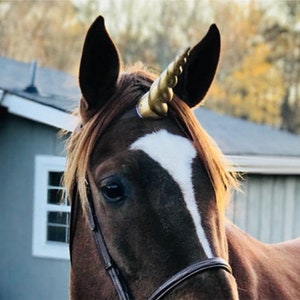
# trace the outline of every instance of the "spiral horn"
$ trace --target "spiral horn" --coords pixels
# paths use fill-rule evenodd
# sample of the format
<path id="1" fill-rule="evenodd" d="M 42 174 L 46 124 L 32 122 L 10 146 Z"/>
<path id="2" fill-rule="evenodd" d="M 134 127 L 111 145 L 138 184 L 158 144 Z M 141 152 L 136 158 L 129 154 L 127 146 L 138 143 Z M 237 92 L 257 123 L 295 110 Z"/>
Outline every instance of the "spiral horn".
<path id="1" fill-rule="evenodd" d="M 173 95 L 173 87 L 177 84 L 178 76 L 183 72 L 183 66 L 186 62 L 189 54 L 190 48 L 187 48 L 182 55 L 177 56 L 174 61 L 169 64 L 168 66 L 156 80 L 152 84 L 149 91 L 140 98 L 137 105 L 137 112 L 141 118 L 152 118 L 156 119 L 161 118 L 167 115 L 168 107 L 168 103 L 172 101 Z"/>

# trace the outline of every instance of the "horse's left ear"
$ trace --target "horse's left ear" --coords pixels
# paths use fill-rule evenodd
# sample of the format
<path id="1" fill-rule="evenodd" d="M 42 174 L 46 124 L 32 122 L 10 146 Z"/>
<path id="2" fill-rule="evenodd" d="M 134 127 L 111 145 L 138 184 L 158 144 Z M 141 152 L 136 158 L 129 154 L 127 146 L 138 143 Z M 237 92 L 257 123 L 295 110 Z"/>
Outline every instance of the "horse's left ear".
<path id="1" fill-rule="evenodd" d="M 215 74 L 219 60 L 220 50 L 220 34 L 217 27 L 214 23 L 210 28 L 205 37 L 192 49 L 185 65 L 184 65 L 182 74 L 179 76 L 177 85 L 173 89 L 176 95 L 189 105 L 191 107 L 198 105 L 205 96 L 210 86 Z"/>
<path id="2" fill-rule="evenodd" d="M 98 110 L 103 106 L 114 92 L 117 80 L 119 75 L 120 63 L 118 51 L 106 30 L 103 17 L 99 16 L 94 22 L 89 29 L 84 43 L 80 65 L 79 76 L 79 81 L 81 90 L 83 97 L 80 103 L 80 112 L 83 123 L 85 123 Z"/>

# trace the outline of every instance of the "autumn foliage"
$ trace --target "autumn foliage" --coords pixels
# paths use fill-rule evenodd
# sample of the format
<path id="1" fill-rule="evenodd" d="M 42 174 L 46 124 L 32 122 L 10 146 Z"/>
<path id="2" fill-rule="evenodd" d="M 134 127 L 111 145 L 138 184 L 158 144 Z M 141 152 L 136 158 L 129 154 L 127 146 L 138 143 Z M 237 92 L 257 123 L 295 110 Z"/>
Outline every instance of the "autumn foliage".
<path id="1" fill-rule="evenodd" d="M 221 31 L 222 39 L 222 49 L 220 65 L 217 76 L 204 104 L 214 110 L 256 122 L 281 128 L 300 134 L 300 1 L 262 1 L 182 0 L 142 0 L 34 1 L 0 1 L 0 55 L 23 61 L 37 60 L 40 65 L 59 69 L 77 75 L 78 65 L 84 36 L 87 28 L 97 15 L 101 14 L 105 16 L 107 25 L 122 54 L 125 64 L 135 63 L 137 59 L 158 71 L 164 68 L 180 50 L 187 46 L 194 45 L 205 33 L 211 23 L 216 23 Z"/>

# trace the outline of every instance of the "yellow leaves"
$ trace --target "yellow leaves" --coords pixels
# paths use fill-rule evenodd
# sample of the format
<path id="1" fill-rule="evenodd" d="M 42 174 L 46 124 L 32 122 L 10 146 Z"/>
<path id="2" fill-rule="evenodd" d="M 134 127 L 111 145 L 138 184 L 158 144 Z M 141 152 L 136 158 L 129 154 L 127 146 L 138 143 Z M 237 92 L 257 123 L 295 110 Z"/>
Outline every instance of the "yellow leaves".
<path id="1" fill-rule="evenodd" d="M 223 87 L 222 86 L 220 81 L 215 81 L 212 85 L 209 91 L 209 95 L 214 99 L 224 99 L 226 95 L 226 93 Z"/>
<path id="2" fill-rule="evenodd" d="M 7 9 L 3 12 L 2 18 L 7 20 L 4 26 L 0 27 L 0 42 L 3 46 L 0 51 L 2 55 L 23 61 L 28 61 L 37 60 L 40 65 L 49 66 L 77 74 L 78 62 L 82 46 L 82 37 L 85 33 L 85 29 L 76 16 L 76 12 L 72 2 L 68 1 L 55 2 L 51 1 L 12 1 L 7 4 Z M 2 7 L 0 5 L 0 13 Z"/>
<path id="3" fill-rule="evenodd" d="M 218 82 L 210 95 L 214 100 L 214 106 L 236 116 L 248 119 L 258 123 L 264 123 L 275 126 L 279 126 L 281 122 L 281 111 L 280 113 L 282 99 L 284 95 L 284 83 L 280 71 L 273 65 L 268 62 L 268 58 L 270 54 L 270 50 L 267 44 L 259 43 L 251 48 L 245 56 L 241 63 L 237 68 L 233 68 L 232 72 L 228 74 L 224 80 Z M 220 101 L 215 99 L 225 99 L 220 106 Z"/>
<path id="4" fill-rule="evenodd" d="M 209 91 L 207 105 L 216 110 L 258 122 L 278 126 L 281 122 L 280 111 L 284 94 L 283 77 L 285 81 L 285 95 L 291 97 L 286 100 L 289 107 L 289 120 L 291 120 L 290 112 L 294 110 L 293 105 L 299 97 L 294 90 L 298 91 L 299 49 L 299 33 L 295 31 L 293 36 L 292 31 L 299 20 L 299 6 L 289 1 L 280 5 L 273 3 L 272 7 L 277 6 L 278 16 L 281 14 L 292 21 L 289 26 L 283 26 L 269 15 L 268 6 L 256 1 L 204 1 L 190 0 L 182 1 L 156 0 L 146 1 L 116 0 L 100 1 L 96 0 L 56 1 L 9 1 L 4 4 L 0 2 L 0 15 L 6 25 L 0 28 L 1 54 L 19 60 L 30 61 L 36 58 L 40 65 L 49 66 L 77 74 L 84 36 L 87 28 L 99 12 L 105 16 L 107 27 L 118 47 L 125 63 L 131 64 L 138 60 L 155 69 L 164 69 L 182 47 L 195 45 L 205 33 L 209 24 L 215 22 L 221 31 L 222 41 L 221 61 L 216 80 Z M 284 14 L 287 7 L 293 8 L 288 16 Z"/>

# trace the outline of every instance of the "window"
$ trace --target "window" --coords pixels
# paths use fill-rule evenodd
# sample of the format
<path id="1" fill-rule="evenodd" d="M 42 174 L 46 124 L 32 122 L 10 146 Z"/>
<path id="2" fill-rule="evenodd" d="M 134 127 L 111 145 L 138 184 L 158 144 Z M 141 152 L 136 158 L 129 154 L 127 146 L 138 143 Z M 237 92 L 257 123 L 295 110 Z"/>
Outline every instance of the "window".
<path id="1" fill-rule="evenodd" d="M 69 239 L 69 229 L 70 207 L 68 204 L 64 189 L 61 185 L 61 180 L 65 165 L 65 157 L 45 156 L 40 155 L 36 157 L 35 164 L 35 176 L 34 199 L 33 232 L 33 255 L 40 257 L 54 258 L 69 259 L 68 241 Z"/>
<path id="2" fill-rule="evenodd" d="M 61 186 L 61 179 L 64 172 L 56 172 L 50 171 L 48 174 L 48 183 L 47 190 L 48 188 L 47 203 L 47 240 L 55 242 L 68 243 L 68 237 L 69 215 L 69 209 L 66 197 L 64 190 Z"/>

